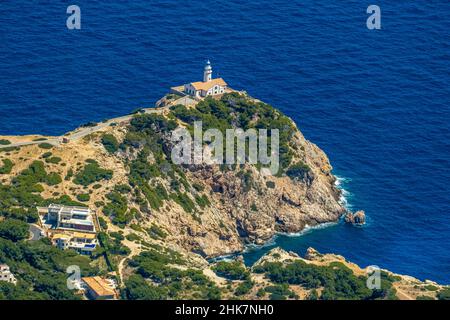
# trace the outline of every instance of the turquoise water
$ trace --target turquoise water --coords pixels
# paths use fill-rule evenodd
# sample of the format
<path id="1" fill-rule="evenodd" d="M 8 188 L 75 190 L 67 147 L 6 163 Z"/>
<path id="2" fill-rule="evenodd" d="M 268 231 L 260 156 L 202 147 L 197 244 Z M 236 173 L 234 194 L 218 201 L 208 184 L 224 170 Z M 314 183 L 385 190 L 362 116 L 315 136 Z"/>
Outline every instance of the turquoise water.
<path id="1" fill-rule="evenodd" d="M 84 123 L 122 115 L 142 106 L 150 106 L 172 86 L 201 79 L 203 63 L 207 57 L 212 61 L 215 74 L 224 77 L 232 87 L 246 90 L 251 94 L 277 107 L 294 119 L 306 137 L 320 146 L 328 155 L 338 176 L 346 178 L 342 185 L 348 192 L 348 202 L 355 209 L 365 209 L 369 223 L 361 229 L 339 224 L 294 237 L 279 236 L 275 244 L 302 254 L 309 245 L 321 251 L 338 253 L 363 266 L 374 264 L 400 273 L 450 283 L 450 186 L 450 131 L 449 127 L 450 111 L 450 3 L 446 1 L 376 1 L 382 10 L 382 30 L 370 31 L 365 27 L 367 3 L 359 1 L 255 1 L 120 1 L 81 1 L 82 29 L 74 32 L 66 29 L 66 4 L 59 2 L 0 1 L 0 134 L 61 134 Z M 246 260 L 255 261 L 268 247 L 247 253 Z"/>

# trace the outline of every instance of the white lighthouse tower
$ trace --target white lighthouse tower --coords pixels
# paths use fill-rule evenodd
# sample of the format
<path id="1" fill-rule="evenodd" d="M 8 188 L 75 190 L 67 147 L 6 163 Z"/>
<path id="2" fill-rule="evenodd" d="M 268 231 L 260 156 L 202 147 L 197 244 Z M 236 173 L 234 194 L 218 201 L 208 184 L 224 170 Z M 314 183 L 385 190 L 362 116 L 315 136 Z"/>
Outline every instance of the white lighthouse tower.
<path id="1" fill-rule="evenodd" d="M 204 98 L 208 96 L 214 96 L 223 94 L 227 91 L 228 87 L 227 83 L 221 78 L 212 79 L 212 69 L 211 64 L 209 60 L 207 60 L 204 70 L 203 77 L 203 81 L 192 82 L 184 85 L 183 87 L 174 87 L 171 89 L 175 92 L 183 91 L 184 94 L 187 94 L 198 99 Z"/>
<path id="2" fill-rule="evenodd" d="M 203 82 L 210 82 L 212 79 L 212 69 L 211 64 L 209 60 L 207 60 L 204 70 Z"/>

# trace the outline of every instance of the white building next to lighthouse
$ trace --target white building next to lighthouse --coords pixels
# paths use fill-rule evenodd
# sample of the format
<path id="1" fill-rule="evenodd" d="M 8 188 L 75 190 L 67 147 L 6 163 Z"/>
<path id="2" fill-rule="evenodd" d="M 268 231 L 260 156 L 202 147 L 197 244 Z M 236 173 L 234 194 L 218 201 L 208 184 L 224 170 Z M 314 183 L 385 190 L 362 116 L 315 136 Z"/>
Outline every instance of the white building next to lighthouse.
<path id="1" fill-rule="evenodd" d="M 204 97 L 217 95 L 225 93 L 227 87 L 227 83 L 221 78 L 212 79 L 212 69 L 210 61 L 208 60 L 204 68 L 203 81 L 193 82 L 184 85 L 183 92 L 188 95 L 198 98 L 204 98 Z"/>

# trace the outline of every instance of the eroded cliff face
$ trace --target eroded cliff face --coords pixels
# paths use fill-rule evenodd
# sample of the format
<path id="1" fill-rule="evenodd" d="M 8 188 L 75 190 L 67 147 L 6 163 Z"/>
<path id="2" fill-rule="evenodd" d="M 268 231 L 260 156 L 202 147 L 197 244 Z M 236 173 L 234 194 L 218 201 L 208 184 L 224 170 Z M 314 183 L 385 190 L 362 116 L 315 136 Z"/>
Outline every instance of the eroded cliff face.
<path id="1" fill-rule="evenodd" d="M 10 158 L 16 164 L 10 174 L 1 176 L 6 183 L 36 160 L 41 160 L 47 172 L 56 172 L 63 178 L 60 184 L 49 186 L 43 185 L 41 196 L 46 199 L 67 196 L 74 200 L 81 194 L 90 193 L 90 198 L 86 203 L 109 223 L 109 230 L 121 229 L 127 232 L 137 232 L 130 225 L 138 225 L 145 230 L 154 225 L 165 233 L 164 242 L 178 248 L 197 253 L 204 257 L 213 257 L 242 251 L 247 243 L 262 244 L 274 236 L 277 232 L 296 233 L 309 226 L 338 220 L 347 211 L 339 202 L 340 191 L 334 186 L 335 178 L 331 173 L 332 168 L 327 157 L 321 149 L 306 139 L 291 120 L 272 107 L 247 96 L 239 95 L 227 95 L 218 100 L 209 100 L 190 108 L 163 111 L 157 115 L 137 115 L 135 119 L 103 128 L 80 140 L 59 145 L 50 151 L 61 160 L 57 163 L 49 163 L 42 157 L 45 151 L 36 146 L 27 146 L 8 154 L 2 153 L 1 158 Z M 260 128 L 268 125 L 278 127 L 284 140 L 285 166 L 278 175 L 266 175 L 255 165 L 222 166 L 192 165 L 178 166 L 170 162 L 170 134 L 175 126 L 189 126 L 189 122 L 206 114 L 209 121 L 220 126 L 228 123 L 233 127 L 247 126 Z M 112 179 L 94 182 L 84 186 L 75 183 L 73 177 L 83 173 L 86 161 L 95 160 L 101 168 L 113 171 Z M 101 139 L 106 135 L 113 136 L 120 147 L 109 153 Z M 128 191 L 117 191 L 117 186 L 126 186 Z M 152 240 L 145 233 L 139 235 L 148 241 Z M 120 196 L 125 204 L 120 204 Z M 288 174 L 290 168 L 294 173 Z"/>
<path id="2" fill-rule="evenodd" d="M 312 226 L 322 223 L 337 221 L 347 210 L 339 203 L 340 192 L 335 186 L 335 178 L 331 173 L 332 168 L 326 155 L 319 147 L 305 139 L 294 123 L 288 119 L 293 129 L 288 143 L 291 154 L 290 164 L 300 163 L 308 170 L 293 177 L 284 172 L 278 175 L 266 175 L 256 166 L 246 164 L 236 167 L 230 166 L 224 169 L 223 166 L 191 165 L 181 167 L 190 186 L 201 186 L 201 191 L 195 188 L 183 186 L 181 190 L 195 197 L 206 196 L 210 205 L 195 208 L 195 212 L 187 212 L 175 202 L 170 200 L 158 210 L 150 210 L 145 219 L 155 222 L 169 234 L 166 240 L 175 243 L 186 250 L 195 252 L 205 257 L 211 257 L 229 254 L 243 250 L 246 244 L 262 244 L 272 238 L 277 232 L 288 233 L 300 232 L 307 226 Z M 160 178 L 159 182 L 169 190 L 172 182 Z M 161 134 L 164 146 L 170 144 L 168 134 Z M 246 103 L 254 103 L 251 98 L 246 97 Z M 149 162 L 155 163 L 154 156 L 150 155 Z M 251 116 L 252 120 L 260 118 L 257 114 Z M 278 110 L 275 116 L 279 116 Z"/>
<path id="3" fill-rule="evenodd" d="M 191 168 L 187 175 L 190 181 L 203 185 L 210 198 L 212 203 L 201 216 L 201 224 L 194 221 L 189 223 L 181 222 L 177 219 L 171 219 L 166 222 L 166 227 L 176 226 L 172 235 L 177 234 L 176 230 L 188 229 L 184 236 L 179 234 L 174 236 L 180 240 L 178 244 L 188 243 L 207 256 L 212 256 L 230 253 L 242 250 L 244 245 L 249 243 L 262 244 L 274 236 L 276 232 L 291 233 L 301 232 L 305 227 L 338 220 L 345 210 L 339 202 L 339 192 L 334 185 L 335 179 L 330 172 L 331 167 L 325 154 L 315 145 L 305 139 L 298 131 L 294 141 L 300 151 L 295 155 L 309 166 L 311 170 L 304 179 L 292 179 L 286 176 L 265 176 L 253 166 L 247 165 L 240 170 L 246 173 L 245 178 L 237 170 L 224 172 L 219 167 L 207 166 Z"/>

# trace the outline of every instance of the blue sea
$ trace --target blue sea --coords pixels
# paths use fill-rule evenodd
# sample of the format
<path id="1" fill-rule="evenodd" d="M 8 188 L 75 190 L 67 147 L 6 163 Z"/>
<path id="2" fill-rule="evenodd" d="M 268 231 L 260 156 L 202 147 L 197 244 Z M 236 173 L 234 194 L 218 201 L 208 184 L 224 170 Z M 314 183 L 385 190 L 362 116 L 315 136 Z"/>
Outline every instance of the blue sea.
<path id="1" fill-rule="evenodd" d="M 152 1 L 27 1 L 0 1 L 0 134 L 33 134 L 59 135 L 84 123 L 122 115 L 140 107 L 152 106 L 171 86 L 201 80 L 205 58 L 212 61 L 215 76 L 224 77 L 233 88 L 242 89 L 280 109 L 294 119 L 306 137 L 320 146 L 328 155 L 346 193 L 346 199 L 350 208 L 366 210 L 368 224 L 362 228 L 350 227 L 340 223 L 293 237 L 279 236 L 268 246 L 250 250 L 244 257 L 249 264 L 275 245 L 303 254 L 309 245 L 323 252 L 338 253 L 363 266 L 376 265 L 396 272 L 450 284 L 450 2 L 446 0 L 414 1 L 316 1 L 308 0 Z M 367 30 L 367 6 L 375 3 L 381 7 L 382 30 Z M 68 4 L 77 4 L 81 9 L 81 30 L 67 30 Z"/>

